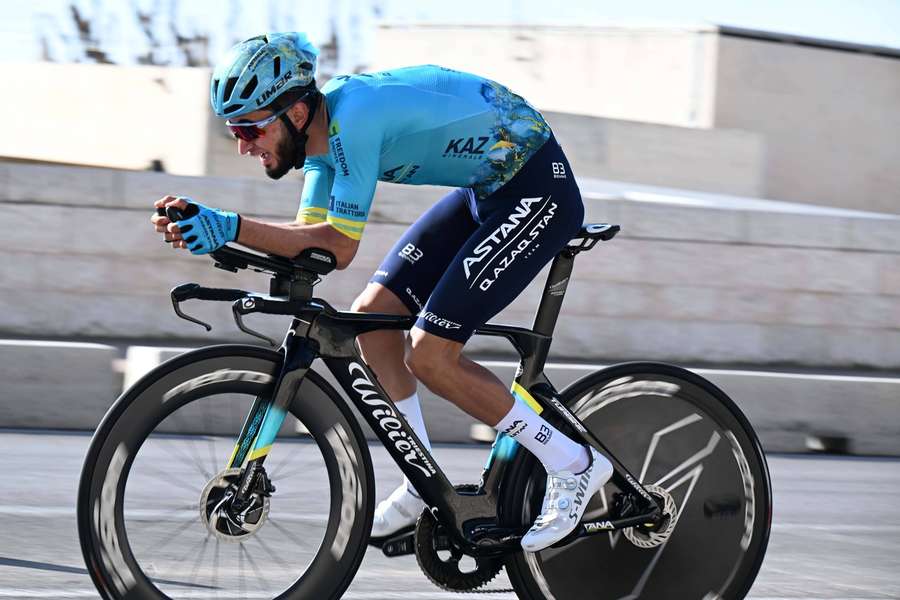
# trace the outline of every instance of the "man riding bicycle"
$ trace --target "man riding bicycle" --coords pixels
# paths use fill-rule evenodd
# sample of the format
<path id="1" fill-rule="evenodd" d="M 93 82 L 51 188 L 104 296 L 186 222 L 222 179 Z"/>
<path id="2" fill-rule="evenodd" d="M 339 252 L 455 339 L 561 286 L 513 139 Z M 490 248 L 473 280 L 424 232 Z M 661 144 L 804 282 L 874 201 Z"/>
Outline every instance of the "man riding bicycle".
<path id="1" fill-rule="evenodd" d="M 172 245 L 202 255 L 233 241 L 262 252 L 291 257 L 312 246 L 334 252 L 339 270 L 347 267 L 357 253 L 377 181 L 450 186 L 456 188 L 425 212 L 394 245 L 353 305 L 353 310 L 419 316 L 407 339 L 401 331 L 375 331 L 359 337 L 361 353 L 424 444 L 430 448 L 416 390 L 416 379 L 476 418 L 513 438 L 539 458 L 548 474 L 542 511 L 522 541 L 523 548 L 534 553 L 561 540 L 577 526 L 590 499 L 612 475 L 612 465 L 603 455 L 568 438 L 508 391 L 497 377 L 460 353 L 472 332 L 509 304 L 581 228 L 584 211 L 581 196 L 565 155 L 539 112 L 502 85 L 470 74 L 431 65 L 333 78 L 319 91 L 315 82 L 317 51 L 302 33 L 276 33 L 253 37 L 234 46 L 211 75 L 211 104 L 237 140 L 239 152 L 258 157 L 268 176 L 277 180 L 293 168 L 303 168 L 305 177 L 297 220 L 289 223 L 262 222 L 172 195 L 156 201 L 156 208 L 178 206 L 187 217 L 177 223 L 155 213 L 151 221 Z M 425 505 L 407 480 L 376 508 L 371 537 L 385 539 L 414 524 Z"/>

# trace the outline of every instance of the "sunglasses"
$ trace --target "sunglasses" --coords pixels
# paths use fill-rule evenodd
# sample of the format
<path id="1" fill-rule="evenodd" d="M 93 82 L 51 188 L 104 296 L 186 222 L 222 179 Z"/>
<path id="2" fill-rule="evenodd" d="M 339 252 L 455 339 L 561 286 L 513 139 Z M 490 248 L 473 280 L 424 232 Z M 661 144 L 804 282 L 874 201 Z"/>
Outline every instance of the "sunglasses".
<path id="1" fill-rule="evenodd" d="M 279 117 L 288 111 L 293 105 L 293 103 L 270 116 L 258 121 L 252 121 L 242 120 L 236 121 L 226 120 L 225 123 L 229 130 L 235 137 L 245 141 L 252 141 L 265 135 L 264 128 L 272 123 Z"/>

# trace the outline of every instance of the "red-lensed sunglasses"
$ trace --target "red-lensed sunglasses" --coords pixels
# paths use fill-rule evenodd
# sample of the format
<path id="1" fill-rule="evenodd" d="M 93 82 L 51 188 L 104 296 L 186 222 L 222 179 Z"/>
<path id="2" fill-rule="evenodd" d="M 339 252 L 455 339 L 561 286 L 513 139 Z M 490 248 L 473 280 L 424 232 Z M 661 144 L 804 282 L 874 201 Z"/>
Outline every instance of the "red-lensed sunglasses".
<path id="1" fill-rule="evenodd" d="M 294 105 L 292 104 L 287 107 L 262 120 L 254 121 L 241 120 L 237 121 L 226 120 L 225 123 L 229 130 L 235 137 L 245 141 L 252 141 L 265 135 L 264 128 L 272 123 L 279 117 L 290 109 Z"/>

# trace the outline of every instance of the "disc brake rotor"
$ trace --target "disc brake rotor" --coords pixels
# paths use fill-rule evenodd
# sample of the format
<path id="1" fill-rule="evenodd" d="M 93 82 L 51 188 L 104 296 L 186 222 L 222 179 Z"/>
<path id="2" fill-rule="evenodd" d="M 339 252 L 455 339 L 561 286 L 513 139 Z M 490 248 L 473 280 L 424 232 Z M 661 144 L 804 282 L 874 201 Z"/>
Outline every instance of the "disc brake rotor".
<path id="1" fill-rule="evenodd" d="M 662 509 L 662 521 L 656 528 L 649 528 L 641 526 L 628 528 L 623 531 L 624 536 L 634 545 L 641 548 L 653 548 L 665 543 L 671 535 L 677 522 L 678 510 L 674 500 L 669 492 L 659 485 L 644 485 L 646 490 L 660 502 Z"/>
<path id="2" fill-rule="evenodd" d="M 242 471 L 238 468 L 230 468 L 222 471 L 208 482 L 201 493 L 200 504 L 201 519 L 209 531 L 219 539 L 226 542 L 242 542 L 259 530 L 267 518 L 270 506 L 270 497 L 253 492 L 250 504 L 236 515 L 231 512 L 231 503 L 236 493 Z"/>

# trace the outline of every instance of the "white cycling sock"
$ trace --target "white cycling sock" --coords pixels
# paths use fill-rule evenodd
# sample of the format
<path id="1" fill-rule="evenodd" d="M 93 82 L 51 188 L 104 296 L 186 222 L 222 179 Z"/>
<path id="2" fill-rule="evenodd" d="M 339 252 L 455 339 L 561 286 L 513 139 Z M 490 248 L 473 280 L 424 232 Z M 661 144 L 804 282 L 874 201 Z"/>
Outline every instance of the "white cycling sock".
<path id="1" fill-rule="evenodd" d="M 400 411 L 428 451 L 432 449 L 428 436 L 421 409 L 421 405 L 417 393 L 405 399 L 395 402 L 395 407 Z M 404 477 L 404 482 L 408 490 L 419 498 L 419 494 L 408 479 Z"/>
<path id="2" fill-rule="evenodd" d="M 520 399 L 515 398 L 513 408 L 493 427 L 499 432 L 503 432 L 513 438 L 536 456 L 548 471 L 556 472 L 563 470 L 579 473 L 585 470 L 591 462 L 586 447 L 570 439 L 545 420 Z"/>

